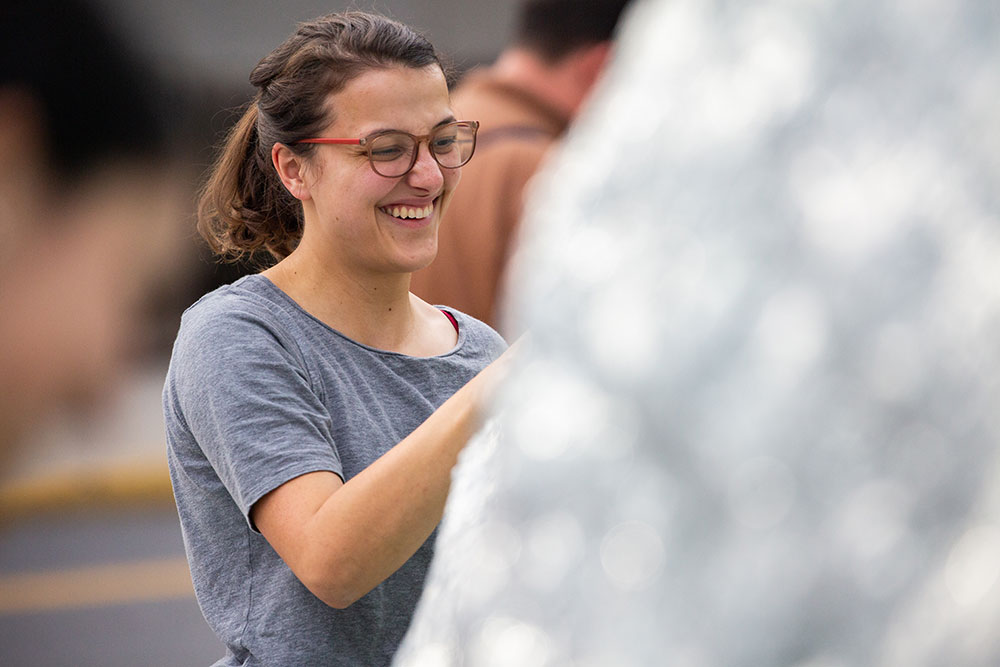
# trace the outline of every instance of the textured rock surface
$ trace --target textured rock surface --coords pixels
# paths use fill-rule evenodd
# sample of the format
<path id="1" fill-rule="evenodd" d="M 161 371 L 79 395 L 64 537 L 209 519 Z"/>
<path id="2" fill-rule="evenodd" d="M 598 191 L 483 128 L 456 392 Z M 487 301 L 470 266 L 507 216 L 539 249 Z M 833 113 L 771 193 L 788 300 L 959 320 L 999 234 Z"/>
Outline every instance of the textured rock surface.
<path id="1" fill-rule="evenodd" d="M 512 314 L 533 331 L 532 346 L 507 386 L 495 421 L 463 454 L 424 599 L 397 665 L 639 666 L 794 665 L 1000 665 L 1000 468 L 1000 15 L 993 0 L 789 0 L 752 3 L 651 0 L 638 4 L 626 26 L 619 56 L 597 100 L 537 184 L 519 264 Z"/>

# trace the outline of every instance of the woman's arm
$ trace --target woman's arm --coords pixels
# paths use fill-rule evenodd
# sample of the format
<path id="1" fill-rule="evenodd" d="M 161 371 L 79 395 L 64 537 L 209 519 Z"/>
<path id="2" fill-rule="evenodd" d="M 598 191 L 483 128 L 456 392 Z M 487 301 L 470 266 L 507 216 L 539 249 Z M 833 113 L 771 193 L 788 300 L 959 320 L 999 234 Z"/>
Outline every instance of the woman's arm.
<path id="1" fill-rule="evenodd" d="M 267 540 L 304 585 L 329 606 L 347 608 L 403 565 L 430 535 L 442 517 L 453 467 L 462 448 L 478 427 L 480 409 L 492 387 L 504 373 L 513 350 L 509 350 L 448 399 L 419 428 L 345 484 L 332 472 L 314 472 L 292 479 L 264 496 L 251 509 L 251 518 Z"/>

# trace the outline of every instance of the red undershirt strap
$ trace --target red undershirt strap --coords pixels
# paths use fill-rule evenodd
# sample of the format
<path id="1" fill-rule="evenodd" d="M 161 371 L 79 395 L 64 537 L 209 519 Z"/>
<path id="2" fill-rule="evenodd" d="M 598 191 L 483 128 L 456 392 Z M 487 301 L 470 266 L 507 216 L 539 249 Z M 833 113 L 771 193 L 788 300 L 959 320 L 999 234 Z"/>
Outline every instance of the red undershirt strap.
<path id="1" fill-rule="evenodd" d="M 459 326 L 455 317 L 448 311 L 443 309 L 439 309 L 451 322 L 457 334 L 459 331 Z"/>

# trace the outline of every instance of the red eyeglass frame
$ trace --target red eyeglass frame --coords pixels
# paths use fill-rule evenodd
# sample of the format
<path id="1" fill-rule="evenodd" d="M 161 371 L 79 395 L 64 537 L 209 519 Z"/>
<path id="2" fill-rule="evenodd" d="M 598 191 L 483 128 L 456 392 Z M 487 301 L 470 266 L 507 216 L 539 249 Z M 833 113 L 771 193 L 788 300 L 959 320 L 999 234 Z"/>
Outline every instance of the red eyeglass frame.
<path id="1" fill-rule="evenodd" d="M 430 133 L 423 135 L 416 135 L 400 130 L 385 130 L 374 133 L 361 138 L 309 138 L 296 141 L 297 144 L 333 144 L 366 146 L 369 162 L 375 172 L 382 176 L 394 178 L 404 175 L 412 169 L 416 162 L 420 144 L 426 141 L 432 158 L 443 168 L 454 169 L 465 165 L 470 161 L 475 152 L 477 134 L 480 125 L 478 121 L 454 121 L 437 127 Z M 410 166 L 403 172 L 395 176 L 388 176 L 379 172 L 375 165 L 377 161 L 372 158 L 370 143 L 379 137 L 389 134 L 403 134 L 413 139 L 417 149 L 412 153 Z M 454 167 L 442 165 L 430 145 L 429 140 L 434 134 L 449 126 L 458 126 L 471 127 L 473 132 L 472 137 L 473 146 L 468 156 L 461 164 Z"/>

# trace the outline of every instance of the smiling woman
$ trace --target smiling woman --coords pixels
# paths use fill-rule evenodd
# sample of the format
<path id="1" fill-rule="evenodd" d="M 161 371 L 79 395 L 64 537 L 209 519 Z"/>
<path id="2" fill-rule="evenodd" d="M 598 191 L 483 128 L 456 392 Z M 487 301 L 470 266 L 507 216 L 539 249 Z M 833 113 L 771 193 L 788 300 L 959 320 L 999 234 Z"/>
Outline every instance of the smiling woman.
<path id="1" fill-rule="evenodd" d="M 235 258 L 266 251 L 277 263 L 202 297 L 183 317 L 163 394 L 171 475 L 197 597 L 208 622 L 229 648 L 222 665 L 279 664 L 388 665 L 407 627 L 421 591 L 457 455 L 477 426 L 480 405 L 508 362 L 494 363 L 507 346 L 492 329 L 459 311 L 429 305 L 409 293 L 410 274 L 435 258 L 439 220 L 475 147 L 475 121 L 457 121 L 451 109 L 445 74 L 432 45 L 409 28 L 379 16 L 355 12 L 330 15 L 305 24 L 255 68 L 249 79 L 259 90 L 229 138 L 204 188 L 198 227 L 216 253 Z"/>

